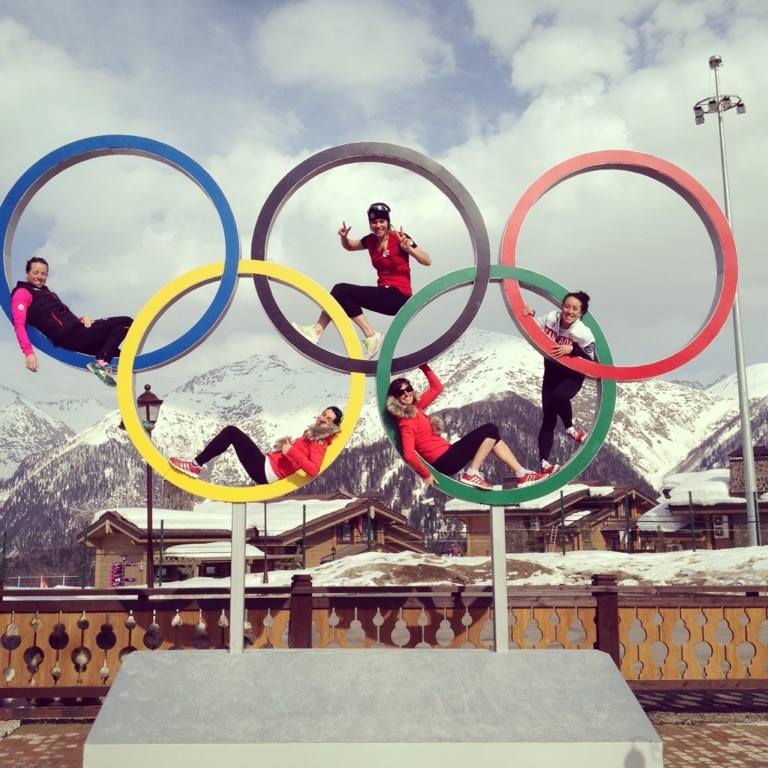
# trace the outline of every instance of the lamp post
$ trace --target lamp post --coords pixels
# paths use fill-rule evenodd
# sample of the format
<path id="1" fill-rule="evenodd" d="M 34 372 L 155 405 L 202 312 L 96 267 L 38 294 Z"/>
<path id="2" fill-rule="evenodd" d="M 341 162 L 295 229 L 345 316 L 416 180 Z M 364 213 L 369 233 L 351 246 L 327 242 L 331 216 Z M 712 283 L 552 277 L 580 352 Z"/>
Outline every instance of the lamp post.
<path id="1" fill-rule="evenodd" d="M 747 381 L 743 351 L 742 332 L 738 292 L 737 290 L 734 300 L 732 314 L 734 333 L 737 379 L 742 439 L 743 466 L 747 514 L 747 529 L 749 546 L 758 545 L 756 498 L 756 482 Z M 696 126 L 705 123 L 705 114 L 717 113 L 717 117 L 725 216 L 733 230 L 730 205 L 730 197 L 723 123 L 723 113 L 735 107 L 738 115 L 746 112 L 746 106 L 738 95 L 721 95 L 719 91 L 719 69 L 722 65 L 722 58 L 718 55 L 714 55 L 709 58 L 709 68 L 714 71 L 715 87 L 715 96 L 700 100 L 693 107 Z"/>
<path id="2" fill-rule="evenodd" d="M 153 518 L 153 471 L 148 462 L 146 466 L 147 532 L 147 555 L 146 582 L 148 588 L 154 588 Z M 144 384 L 144 391 L 136 400 L 138 412 L 142 425 L 150 438 L 158 417 L 160 408 L 163 402 L 152 392 L 149 384 Z"/>

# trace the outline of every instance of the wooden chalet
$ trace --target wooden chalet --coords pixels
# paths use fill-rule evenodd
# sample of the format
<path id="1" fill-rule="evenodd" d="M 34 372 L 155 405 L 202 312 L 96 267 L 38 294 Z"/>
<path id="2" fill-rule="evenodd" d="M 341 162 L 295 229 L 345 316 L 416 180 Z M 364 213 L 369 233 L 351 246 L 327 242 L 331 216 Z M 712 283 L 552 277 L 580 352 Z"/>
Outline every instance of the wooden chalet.
<path id="1" fill-rule="evenodd" d="M 638 522 L 642 535 L 653 543 L 653 549 L 664 551 L 696 548 L 705 549 L 718 549 L 747 546 L 749 542 L 749 535 L 743 473 L 743 453 L 739 450 L 729 454 L 729 467 L 675 474 L 665 478 L 658 501 Z M 754 448 L 758 507 L 766 508 L 768 500 L 768 448 L 763 446 Z M 768 541 L 768 513 L 760 515 L 762 542 Z"/>
<path id="2" fill-rule="evenodd" d="M 246 562 L 250 573 L 265 570 L 307 568 L 369 550 L 426 553 L 422 533 L 408 525 L 406 517 L 375 498 L 355 498 L 342 492 L 321 497 L 294 496 L 273 502 L 248 504 L 246 515 Z M 231 504 L 206 500 L 190 510 L 153 509 L 154 560 L 156 576 L 164 582 L 181 580 L 194 576 L 228 577 L 230 568 Z M 146 508 L 123 508 L 100 511 L 79 539 L 95 549 L 95 587 L 100 588 L 144 583 L 147 543 Z"/>
<path id="3" fill-rule="evenodd" d="M 654 505 L 654 501 L 637 489 L 629 485 L 605 486 L 574 484 L 563 488 L 562 503 L 559 491 L 530 502 L 505 508 L 506 540 L 507 552 L 554 551 L 573 551 L 590 549 L 627 551 L 628 543 L 634 551 L 643 547 L 636 526 L 637 518 Z M 473 504 L 454 499 L 446 504 L 442 515 L 455 518 L 464 523 L 466 531 L 466 555 L 479 556 L 491 554 L 489 506 Z"/>

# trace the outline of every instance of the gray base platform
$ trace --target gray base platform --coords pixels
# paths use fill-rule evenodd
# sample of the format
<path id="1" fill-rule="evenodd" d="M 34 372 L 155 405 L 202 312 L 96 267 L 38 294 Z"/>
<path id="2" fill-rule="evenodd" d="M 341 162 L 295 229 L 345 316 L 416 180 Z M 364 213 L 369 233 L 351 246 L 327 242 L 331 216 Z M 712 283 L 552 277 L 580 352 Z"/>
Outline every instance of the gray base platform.
<path id="1" fill-rule="evenodd" d="M 430 765 L 451 768 L 498 761 L 516 768 L 661 768 L 662 742 L 610 658 L 599 651 L 519 650 L 503 653 L 463 650 L 364 650 L 271 650 L 232 655 L 224 651 L 144 652 L 128 656 L 84 745 L 84 768 L 198 768 L 273 765 L 282 768 L 401 768 Z"/>

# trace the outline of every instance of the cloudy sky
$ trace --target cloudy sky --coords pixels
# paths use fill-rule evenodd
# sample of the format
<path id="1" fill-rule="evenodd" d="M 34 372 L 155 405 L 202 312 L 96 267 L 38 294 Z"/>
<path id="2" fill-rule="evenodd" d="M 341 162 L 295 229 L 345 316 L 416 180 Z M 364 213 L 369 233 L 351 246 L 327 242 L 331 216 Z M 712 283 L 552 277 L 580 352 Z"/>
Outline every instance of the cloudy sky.
<path id="1" fill-rule="evenodd" d="M 764 255 L 768 72 L 765 50 L 768 8 L 762 0 L 617 0 L 611 4 L 569 0 L 445 0 L 441 2 L 347 0 L 103 2 L 0 0 L 0 101 L 2 108 L 1 194 L 40 156 L 74 139 L 105 133 L 139 134 L 169 143 L 199 161 L 219 183 L 234 209 L 245 257 L 259 210 L 274 185 L 300 161 L 332 145 L 368 140 L 401 144 L 431 156 L 460 180 L 477 202 L 488 228 L 495 260 L 504 223 L 524 190 L 552 165 L 584 152 L 622 147 L 657 155 L 684 168 L 722 201 L 716 121 L 694 126 L 692 105 L 715 92 L 709 55 L 722 55 L 721 90 L 744 98 L 747 114 L 727 113 L 726 126 L 734 225 L 741 266 L 740 295 L 747 363 L 768 362 L 763 322 L 768 263 Z M 592 308 L 620 363 L 643 363 L 672 353 L 694 335 L 712 302 L 715 279 L 713 250 L 701 222 L 676 194 L 641 175 L 603 171 L 562 183 L 535 206 L 522 230 L 518 263 L 592 294 Z M 214 210 L 200 190 L 179 172 L 146 158 L 111 157 L 87 161 L 62 172 L 37 193 L 19 221 L 11 255 L 12 280 L 22 279 L 25 259 L 41 254 L 52 264 L 49 284 L 79 315 L 135 314 L 146 298 L 176 274 L 223 257 L 222 236 Z M 372 282 L 367 256 L 342 251 L 335 231 L 346 220 L 356 237 L 366 232 L 365 209 L 374 199 L 390 202 L 394 218 L 433 258 L 432 268 L 413 267 L 416 288 L 446 271 L 473 263 L 468 235 L 456 210 L 428 180 L 388 165 L 367 162 L 334 169 L 305 184 L 285 205 L 272 231 L 267 258 L 296 267 L 329 288 L 337 281 Z M 230 360 L 285 348 L 263 316 L 250 281 L 242 280 L 231 310 L 208 344 L 159 373 L 169 384 Z M 99 382 L 45 357 L 37 374 L 28 373 L 7 319 L 0 336 L 5 384 L 36 398 L 105 393 Z M 734 370 L 733 333 L 729 322 L 711 348 L 672 377 L 709 382 Z M 211 287 L 194 292 L 168 312 L 147 340 L 148 349 L 184 330 L 210 299 Z M 438 301 L 403 340 L 403 350 L 442 331 L 467 295 L 458 291 Z M 516 334 L 497 287 L 490 286 L 476 326 Z M 276 291 L 287 315 L 308 322 L 316 310 L 291 289 Z M 384 329 L 388 320 L 371 316 Z"/>

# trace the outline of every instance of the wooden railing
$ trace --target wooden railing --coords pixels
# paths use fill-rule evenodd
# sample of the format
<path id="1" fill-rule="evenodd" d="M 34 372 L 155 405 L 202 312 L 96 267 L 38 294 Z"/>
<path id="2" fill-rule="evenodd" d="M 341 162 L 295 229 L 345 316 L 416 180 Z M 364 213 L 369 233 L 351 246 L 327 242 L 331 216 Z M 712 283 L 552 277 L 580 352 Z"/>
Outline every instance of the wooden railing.
<path id="1" fill-rule="evenodd" d="M 613 577 L 595 576 L 591 586 L 525 587 L 508 589 L 510 648 L 602 649 L 614 658 L 623 675 L 636 688 L 677 687 L 744 687 L 768 684 L 768 587 L 617 587 Z M 229 595 L 227 589 L 187 590 L 7 590 L 0 594 L 0 698 L 75 698 L 103 696 L 126 654 L 139 650 L 161 651 L 227 648 L 229 636 Z M 384 647 L 430 649 L 466 648 L 489 649 L 493 647 L 492 596 L 490 587 L 314 587 L 308 575 L 298 575 L 290 587 L 259 587 L 246 590 L 245 651 L 292 647 L 339 648 Z"/>

